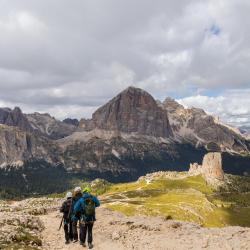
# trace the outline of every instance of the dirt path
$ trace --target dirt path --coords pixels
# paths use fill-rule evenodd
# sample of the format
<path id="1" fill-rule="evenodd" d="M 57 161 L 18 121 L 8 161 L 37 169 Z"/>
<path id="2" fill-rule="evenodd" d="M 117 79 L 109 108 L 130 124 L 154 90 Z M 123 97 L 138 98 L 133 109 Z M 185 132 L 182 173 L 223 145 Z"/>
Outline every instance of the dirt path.
<path id="1" fill-rule="evenodd" d="M 93 231 L 94 235 L 94 249 L 101 250 L 129 250 L 133 249 L 138 250 L 180 250 L 193 249 L 197 250 L 201 249 L 218 250 L 224 249 L 227 250 L 250 250 L 250 228 L 236 227 L 214 228 L 203 228 L 195 224 L 184 222 L 179 222 L 171 220 L 165 220 L 161 218 L 135 217 L 127 217 L 119 213 L 103 208 L 97 208 L 97 222 L 95 223 Z M 71 250 L 85 249 L 77 243 L 72 243 L 69 245 L 65 245 L 64 234 L 63 229 L 58 231 L 61 215 L 56 211 L 40 217 L 46 227 L 43 233 L 43 248 L 53 250 L 59 249 L 66 250 Z"/>
<path id="2" fill-rule="evenodd" d="M 43 248 L 46 249 L 54 250 L 58 249 L 65 250 L 79 250 L 85 249 L 78 243 L 70 243 L 69 245 L 65 245 L 64 232 L 62 227 L 60 231 L 58 231 L 59 224 L 60 226 L 61 215 L 57 212 L 51 212 L 51 213 L 41 216 L 40 218 L 44 224 L 45 228 L 45 229 L 42 234 L 43 240 Z M 94 234 L 94 249 L 103 250 L 120 249 L 124 249 L 121 244 L 115 242 L 108 238 L 103 229 L 103 227 L 100 231 L 101 227 L 98 221 L 97 221 L 94 226 L 93 232 Z"/>

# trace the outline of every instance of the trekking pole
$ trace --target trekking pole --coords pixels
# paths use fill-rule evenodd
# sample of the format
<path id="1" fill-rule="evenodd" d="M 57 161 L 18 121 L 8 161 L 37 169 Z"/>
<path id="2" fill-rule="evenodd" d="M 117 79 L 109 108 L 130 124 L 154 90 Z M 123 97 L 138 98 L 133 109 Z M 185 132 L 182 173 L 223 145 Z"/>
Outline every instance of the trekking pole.
<path id="1" fill-rule="evenodd" d="M 61 220 L 60 225 L 58 231 L 60 231 L 60 229 L 61 229 L 64 218 L 64 215 Z"/>
<path id="2" fill-rule="evenodd" d="M 72 207 L 73 200 L 71 198 L 71 202 L 69 211 L 67 217 L 67 219 L 70 219 Z"/>

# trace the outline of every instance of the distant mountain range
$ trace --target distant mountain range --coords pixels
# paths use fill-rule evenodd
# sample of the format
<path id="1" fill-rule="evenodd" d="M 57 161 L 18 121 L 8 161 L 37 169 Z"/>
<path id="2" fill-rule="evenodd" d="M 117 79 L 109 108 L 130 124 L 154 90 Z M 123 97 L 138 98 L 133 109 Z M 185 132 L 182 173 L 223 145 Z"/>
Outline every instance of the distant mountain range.
<path id="1" fill-rule="evenodd" d="M 222 151 L 226 162 L 230 162 L 230 166 L 226 166 L 228 172 L 241 174 L 250 172 L 249 166 L 250 160 L 249 156 L 250 146 L 250 141 L 236 130 L 219 122 L 212 116 L 200 109 L 195 108 L 187 109 L 169 97 L 162 103 L 156 100 L 147 92 L 139 88 L 129 87 L 94 112 L 91 119 L 67 119 L 61 122 L 48 114 L 23 114 L 20 108 L 0 108 L 0 174 L 6 174 L 7 169 L 14 169 L 20 173 L 30 166 L 39 170 L 42 162 L 51 166 L 52 171 L 59 166 L 67 173 L 73 174 L 78 173 L 83 176 L 94 177 L 104 177 L 113 181 L 130 180 L 149 172 L 160 170 L 187 170 L 190 162 L 200 162 L 204 154 L 208 151 Z"/>
<path id="2" fill-rule="evenodd" d="M 250 140 L 250 126 L 240 126 L 239 129 L 242 135 L 249 140 Z"/>

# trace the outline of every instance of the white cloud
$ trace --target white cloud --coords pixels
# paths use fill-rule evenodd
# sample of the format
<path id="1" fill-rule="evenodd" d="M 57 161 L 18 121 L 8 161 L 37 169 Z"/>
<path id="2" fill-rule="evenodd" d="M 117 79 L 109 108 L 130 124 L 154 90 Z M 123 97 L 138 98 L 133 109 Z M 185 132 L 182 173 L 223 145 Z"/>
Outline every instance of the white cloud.
<path id="1" fill-rule="evenodd" d="M 249 34 L 250 16 L 250 2 L 245 0 L 210 0 L 206 1 L 194 0 L 182 0 L 178 1 L 162 0 L 155 1 L 151 0 L 108 0 L 104 2 L 96 0 L 86 1 L 77 0 L 72 3 L 65 0 L 21 1 L 0 1 L 0 100 L 15 105 L 19 105 L 28 110 L 51 110 L 55 116 L 62 117 L 65 110 L 65 117 L 70 112 L 89 116 L 90 107 L 98 107 L 123 89 L 130 85 L 135 85 L 146 89 L 157 98 L 161 99 L 169 95 L 178 96 L 193 96 L 198 93 L 203 96 L 207 93 L 221 91 L 227 93 L 221 97 L 227 98 L 230 89 L 249 89 L 250 85 L 249 69 L 250 65 L 250 38 Z M 224 113 L 226 103 L 220 100 L 221 109 Z M 234 106 L 237 113 L 244 112 L 239 107 Z M 229 115 L 236 116 L 232 112 L 226 111 L 229 120 Z M 245 120 L 240 116 L 237 121 Z M 201 98 L 200 102 L 209 101 Z M 215 108 L 219 113 L 219 107 Z"/>
<path id="2" fill-rule="evenodd" d="M 227 123 L 235 126 L 246 125 L 250 125 L 250 89 L 245 89 L 243 90 L 233 90 L 227 91 L 220 96 L 214 97 L 204 96 L 200 95 L 192 96 L 177 100 L 178 102 L 187 107 L 197 107 L 203 109 L 209 113 L 217 116 L 223 121 Z"/>

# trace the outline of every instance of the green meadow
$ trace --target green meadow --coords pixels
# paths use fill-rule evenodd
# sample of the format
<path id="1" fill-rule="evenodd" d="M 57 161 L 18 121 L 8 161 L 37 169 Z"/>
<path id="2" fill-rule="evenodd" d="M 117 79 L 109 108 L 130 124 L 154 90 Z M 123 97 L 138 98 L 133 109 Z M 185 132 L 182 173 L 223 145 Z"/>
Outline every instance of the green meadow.
<path id="1" fill-rule="evenodd" d="M 139 215 L 156 216 L 162 216 L 167 219 L 171 219 L 195 222 L 206 227 L 221 227 L 229 225 L 250 226 L 250 177 L 231 177 L 230 185 L 218 191 L 209 186 L 201 176 L 192 176 L 178 179 L 162 178 L 155 179 L 149 182 L 143 180 L 136 182 L 110 185 L 104 189 L 104 193 L 101 197 L 103 205 L 114 210 L 119 211 L 129 216 Z"/>

